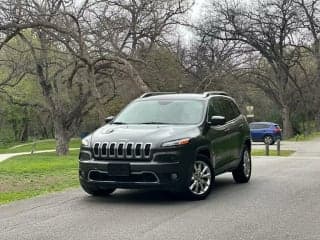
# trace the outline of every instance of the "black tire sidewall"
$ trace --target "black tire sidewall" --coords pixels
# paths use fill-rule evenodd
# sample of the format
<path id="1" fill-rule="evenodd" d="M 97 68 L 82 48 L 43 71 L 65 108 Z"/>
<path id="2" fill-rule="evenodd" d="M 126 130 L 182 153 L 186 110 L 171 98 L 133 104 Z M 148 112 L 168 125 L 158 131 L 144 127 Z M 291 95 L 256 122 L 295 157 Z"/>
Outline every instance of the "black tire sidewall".
<path id="1" fill-rule="evenodd" d="M 246 146 L 245 146 L 242 151 L 241 154 L 241 159 L 237 168 L 232 172 L 235 182 L 240 183 L 246 183 L 250 180 L 252 172 L 252 162 L 251 153 L 248 147 Z M 244 168 L 243 165 L 245 152 L 248 152 L 250 161 L 250 173 L 248 177 L 246 176 L 244 172 Z"/>

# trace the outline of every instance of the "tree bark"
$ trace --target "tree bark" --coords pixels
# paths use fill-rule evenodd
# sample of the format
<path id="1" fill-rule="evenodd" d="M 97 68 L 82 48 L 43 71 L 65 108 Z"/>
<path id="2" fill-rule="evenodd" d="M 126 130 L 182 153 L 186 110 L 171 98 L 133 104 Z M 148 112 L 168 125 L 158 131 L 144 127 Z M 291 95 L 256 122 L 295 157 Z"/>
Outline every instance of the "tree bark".
<path id="1" fill-rule="evenodd" d="M 320 131 L 320 109 L 316 114 L 315 119 L 315 123 L 316 131 Z"/>
<path id="2" fill-rule="evenodd" d="M 29 135 L 29 120 L 27 119 L 25 119 L 23 125 L 19 140 L 21 141 L 19 142 L 24 142 L 28 141 Z"/>
<path id="3" fill-rule="evenodd" d="M 22 142 L 26 142 L 28 140 L 29 134 L 29 116 L 27 108 L 25 108 L 24 111 L 24 116 L 22 120 L 23 121 L 22 126 L 22 127 L 19 139 L 21 143 Z"/>
<path id="4" fill-rule="evenodd" d="M 68 130 L 66 130 L 62 121 L 58 118 L 54 120 L 55 137 L 56 143 L 56 151 L 57 155 L 61 156 L 62 155 L 67 155 L 69 152 L 69 144 L 70 138 Z"/>
<path id="5" fill-rule="evenodd" d="M 293 128 L 292 123 L 290 119 L 290 111 L 288 106 L 284 105 L 283 107 L 282 105 L 282 112 L 283 130 L 283 138 L 285 139 L 289 138 L 293 136 Z"/>

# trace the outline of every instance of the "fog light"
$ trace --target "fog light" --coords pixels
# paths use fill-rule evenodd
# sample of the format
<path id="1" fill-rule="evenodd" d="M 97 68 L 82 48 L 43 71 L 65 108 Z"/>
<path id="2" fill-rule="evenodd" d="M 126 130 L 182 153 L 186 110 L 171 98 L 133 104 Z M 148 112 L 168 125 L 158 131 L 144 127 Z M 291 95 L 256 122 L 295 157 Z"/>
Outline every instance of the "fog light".
<path id="1" fill-rule="evenodd" d="M 178 174 L 176 173 L 172 173 L 171 176 L 171 180 L 177 180 L 178 178 Z"/>

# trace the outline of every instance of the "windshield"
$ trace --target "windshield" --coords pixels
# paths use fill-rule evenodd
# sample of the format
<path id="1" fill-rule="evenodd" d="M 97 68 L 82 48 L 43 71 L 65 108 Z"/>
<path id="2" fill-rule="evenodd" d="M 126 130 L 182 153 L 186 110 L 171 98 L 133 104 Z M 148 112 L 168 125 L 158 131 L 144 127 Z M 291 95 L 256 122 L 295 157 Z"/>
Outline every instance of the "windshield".
<path id="1" fill-rule="evenodd" d="M 195 124 L 200 123 L 203 116 L 205 103 L 203 101 L 195 100 L 149 100 L 147 101 L 143 101 L 135 102 L 127 106 L 117 117 L 113 122 L 113 124 Z"/>

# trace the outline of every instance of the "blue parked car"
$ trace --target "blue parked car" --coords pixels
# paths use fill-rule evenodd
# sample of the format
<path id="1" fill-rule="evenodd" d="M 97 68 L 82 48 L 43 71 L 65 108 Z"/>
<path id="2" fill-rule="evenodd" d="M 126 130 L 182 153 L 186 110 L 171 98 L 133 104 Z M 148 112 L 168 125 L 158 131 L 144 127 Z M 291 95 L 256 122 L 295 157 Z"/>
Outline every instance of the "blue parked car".
<path id="1" fill-rule="evenodd" d="M 249 124 L 252 141 L 259 142 L 263 142 L 270 145 L 274 144 L 276 140 L 281 139 L 281 129 L 279 125 L 275 123 L 269 122 L 253 122 Z"/>

